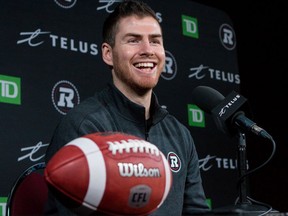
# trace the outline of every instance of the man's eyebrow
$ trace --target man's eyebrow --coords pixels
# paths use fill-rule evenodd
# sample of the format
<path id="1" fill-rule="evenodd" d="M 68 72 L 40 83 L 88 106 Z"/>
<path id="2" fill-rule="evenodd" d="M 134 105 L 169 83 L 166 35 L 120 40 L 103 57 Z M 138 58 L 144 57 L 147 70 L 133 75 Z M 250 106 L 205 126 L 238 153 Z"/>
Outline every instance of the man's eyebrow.
<path id="1" fill-rule="evenodd" d="M 137 33 L 128 33 L 124 36 L 127 37 L 131 37 L 129 36 L 134 37 L 142 37 L 142 35 Z M 162 37 L 162 34 L 150 34 L 147 36 L 155 38 L 158 37 Z"/>
<path id="2" fill-rule="evenodd" d="M 162 34 L 152 34 L 149 36 L 156 37 L 162 37 Z"/>

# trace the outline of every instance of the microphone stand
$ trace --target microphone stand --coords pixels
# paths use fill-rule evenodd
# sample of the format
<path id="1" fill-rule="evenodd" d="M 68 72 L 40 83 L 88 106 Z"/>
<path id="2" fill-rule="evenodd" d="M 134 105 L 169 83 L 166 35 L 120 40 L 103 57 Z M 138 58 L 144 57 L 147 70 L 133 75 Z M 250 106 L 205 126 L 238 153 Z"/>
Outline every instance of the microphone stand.
<path id="1" fill-rule="evenodd" d="M 238 133 L 239 138 L 238 151 L 238 169 L 240 181 L 239 188 L 239 198 L 234 208 L 242 210 L 245 213 L 249 213 L 250 216 L 252 212 L 253 213 L 256 213 L 252 215 L 258 215 L 266 212 L 270 209 L 266 206 L 265 206 L 257 204 L 252 204 L 252 202 L 248 199 L 247 194 L 247 186 L 246 179 L 247 167 L 246 146 L 246 141 L 245 134 L 240 131 Z"/>
<path id="2" fill-rule="evenodd" d="M 250 203 L 247 198 L 247 189 L 246 178 L 242 178 L 246 173 L 247 170 L 246 144 L 245 134 L 240 132 L 239 131 L 239 135 L 238 154 L 238 170 L 240 179 L 239 194 L 239 199 L 238 203 L 242 204 L 246 204 Z"/>
<path id="3" fill-rule="evenodd" d="M 239 196 L 236 201 L 234 205 L 231 206 L 221 207 L 213 210 L 218 214 L 219 213 L 223 213 L 225 214 L 230 213 L 230 215 L 239 215 L 256 216 L 260 216 L 264 215 L 272 210 L 268 205 L 257 201 L 252 202 L 247 195 L 247 186 L 246 182 L 247 168 L 248 165 L 246 155 L 246 141 L 245 134 L 239 130 L 238 133 L 238 156 L 237 154 L 238 160 L 237 158 L 238 163 L 237 168 L 238 166 L 239 180 Z"/>

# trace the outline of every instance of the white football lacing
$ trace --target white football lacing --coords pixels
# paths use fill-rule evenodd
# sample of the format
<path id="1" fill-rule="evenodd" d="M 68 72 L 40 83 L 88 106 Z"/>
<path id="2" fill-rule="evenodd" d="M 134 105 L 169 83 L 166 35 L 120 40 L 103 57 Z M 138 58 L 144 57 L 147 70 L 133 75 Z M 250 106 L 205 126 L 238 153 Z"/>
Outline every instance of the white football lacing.
<path id="1" fill-rule="evenodd" d="M 114 156 L 117 152 L 121 154 L 125 151 L 126 153 L 130 153 L 131 151 L 134 153 L 140 152 L 141 153 L 150 153 L 159 156 L 159 149 L 154 145 L 144 140 L 130 139 L 126 140 L 114 141 L 108 141 L 107 143 L 109 146 L 108 150 L 112 152 L 112 153 Z"/>

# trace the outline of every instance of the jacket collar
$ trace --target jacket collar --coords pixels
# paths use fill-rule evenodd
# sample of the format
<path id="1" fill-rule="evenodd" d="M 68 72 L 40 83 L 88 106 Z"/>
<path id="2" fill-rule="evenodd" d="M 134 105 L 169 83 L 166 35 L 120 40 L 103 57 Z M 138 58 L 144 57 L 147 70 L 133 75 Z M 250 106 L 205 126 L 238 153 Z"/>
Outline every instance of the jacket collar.
<path id="1" fill-rule="evenodd" d="M 108 85 L 105 91 L 103 91 L 104 100 L 109 104 L 112 104 L 115 108 L 117 113 L 125 118 L 135 122 L 141 122 L 145 123 L 145 108 L 141 105 L 135 103 L 128 99 L 123 93 L 118 90 L 116 86 L 112 83 L 108 83 Z M 150 115 L 152 118 L 152 124 L 154 125 L 158 123 L 160 121 L 168 114 L 168 111 L 160 106 L 157 97 L 155 93 L 153 91 L 151 101 Z"/>

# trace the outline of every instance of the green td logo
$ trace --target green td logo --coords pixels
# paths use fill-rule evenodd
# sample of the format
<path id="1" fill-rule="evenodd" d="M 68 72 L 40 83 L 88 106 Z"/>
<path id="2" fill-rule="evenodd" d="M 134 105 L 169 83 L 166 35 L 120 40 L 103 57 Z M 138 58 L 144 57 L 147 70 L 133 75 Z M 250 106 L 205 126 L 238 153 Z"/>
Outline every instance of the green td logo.
<path id="1" fill-rule="evenodd" d="M 184 15 L 182 15 L 182 31 L 183 35 L 194 38 L 199 38 L 198 23 L 197 19 L 195 18 Z"/>
<path id="2" fill-rule="evenodd" d="M 21 79 L 17 77 L 8 76 L 2 75 L 0 73 L 0 102 L 14 104 L 20 105 L 21 103 Z"/>
<path id="3" fill-rule="evenodd" d="M 201 110 L 198 106 L 190 104 L 188 104 L 188 120 L 189 126 L 200 127 L 205 127 L 205 120 L 204 111 Z"/>

